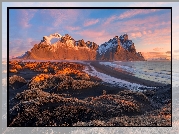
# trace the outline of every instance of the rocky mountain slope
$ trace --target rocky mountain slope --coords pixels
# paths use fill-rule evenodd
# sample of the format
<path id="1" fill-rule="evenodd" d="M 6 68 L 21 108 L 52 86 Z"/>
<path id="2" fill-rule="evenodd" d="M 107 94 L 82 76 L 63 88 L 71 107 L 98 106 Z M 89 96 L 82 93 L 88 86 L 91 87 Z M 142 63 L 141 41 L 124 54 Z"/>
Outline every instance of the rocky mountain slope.
<path id="1" fill-rule="evenodd" d="M 128 40 L 128 35 L 126 34 L 122 35 L 120 37 L 116 36 L 112 39 L 111 39 L 107 42 L 104 43 L 100 45 L 97 51 L 98 51 L 97 55 L 98 54 L 97 58 L 100 60 L 123 60 L 131 61 L 140 60 L 145 60 L 141 53 L 142 52 L 136 52 L 136 50 L 133 42 L 131 41 L 133 40 Z"/>
<path id="2" fill-rule="evenodd" d="M 120 37 L 116 36 L 112 39 L 109 40 L 109 41 L 102 44 L 100 46 L 93 42 L 89 41 L 85 42 L 83 39 L 77 41 L 73 39 L 70 35 L 67 34 L 66 33 L 64 37 L 57 33 L 56 33 L 49 36 L 44 36 L 40 43 L 39 44 L 35 44 L 33 48 L 29 51 L 25 52 L 26 53 L 21 56 L 20 56 L 16 58 L 26 59 L 47 60 L 122 60 L 126 61 L 137 60 L 145 60 L 141 53 L 136 51 L 134 44 L 132 40 L 128 40 L 128 35 L 126 34 L 120 36 Z M 53 44 L 50 43 L 50 40 L 54 38 L 58 38 L 59 40 Z"/>

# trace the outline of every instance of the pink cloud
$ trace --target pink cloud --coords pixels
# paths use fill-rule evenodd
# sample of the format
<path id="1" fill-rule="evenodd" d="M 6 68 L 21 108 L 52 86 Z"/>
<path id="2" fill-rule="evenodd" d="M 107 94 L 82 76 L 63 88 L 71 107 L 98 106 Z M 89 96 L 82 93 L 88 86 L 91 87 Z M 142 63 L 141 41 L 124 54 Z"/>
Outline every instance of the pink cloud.
<path id="1" fill-rule="evenodd" d="M 165 53 L 171 55 L 171 51 L 168 51 Z"/>
<path id="2" fill-rule="evenodd" d="M 149 51 L 163 51 L 165 52 L 170 50 L 171 52 L 171 43 L 170 28 L 165 28 L 161 29 L 155 30 L 151 33 L 149 32 L 145 35 L 143 35 L 137 43 L 137 46 L 140 46 L 140 51 L 146 52 Z M 135 44 L 135 41 L 134 42 Z"/>
<path id="3" fill-rule="evenodd" d="M 110 17 L 103 20 L 104 22 L 102 26 L 105 28 L 106 27 L 113 25 L 113 27 L 120 27 L 120 31 L 124 31 L 126 32 L 130 31 L 131 33 L 131 29 L 136 32 L 141 30 L 142 28 L 143 30 L 143 31 L 147 29 L 161 26 L 170 25 L 171 25 L 171 23 L 170 21 L 166 22 L 161 20 L 163 20 L 167 17 L 171 16 L 170 15 L 169 13 L 167 14 L 158 15 L 146 17 L 144 18 L 140 18 L 124 21 L 125 20 L 115 22 L 113 21 L 118 20 L 126 17 L 130 17 L 141 14 L 147 14 L 147 13 L 159 11 L 161 9 L 136 9 L 132 10 L 129 10 L 118 16 L 114 15 Z M 126 27 L 130 27 L 131 28 L 126 28 Z"/>
<path id="4" fill-rule="evenodd" d="M 25 39 L 15 39 L 10 41 L 9 44 L 9 52 L 10 56 L 14 56 L 16 57 L 21 55 L 25 53 L 23 52 L 25 52 L 31 49 L 34 45 L 39 43 L 40 41 L 33 40 L 32 38 L 29 38 Z"/>
<path id="5" fill-rule="evenodd" d="M 71 31 L 82 29 L 80 27 L 76 26 L 77 27 L 67 26 L 66 29 L 70 31 Z"/>
<path id="6" fill-rule="evenodd" d="M 145 31 L 143 31 L 144 36 L 146 34 L 148 33 Z"/>
<path id="7" fill-rule="evenodd" d="M 28 38 L 26 41 L 27 46 L 28 44 L 29 50 L 31 48 L 36 44 L 40 43 L 40 41 L 35 40 L 31 38 Z"/>
<path id="8" fill-rule="evenodd" d="M 134 38 L 142 37 L 142 33 L 140 32 L 134 32 L 136 33 L 131 33 L 131 37 Z"/>
<path id="9" fill-rule="evenodd" d="M 19 9 L 18 18 L 18 23 L 24 28 L 28 28 L 32 25 L 28 22 L 34 17 L 34 15 L 37 10 L 33 9 Z M 9 21 L 14 21 L 12 20 L 11 20 Z"/>
<path id="10" fill-rule="evenodd" d="M 79 11 L 74 9 L 70 9 L 66 10 L 60 9 L 56 10 L 58 9 L 49 9 L 51 10 L 46 9 L 41 12 L 45 14 L 46 14 L 45 17 L 49 15 L 54 19 L 53 26 L 56 27 L 57 27 L 64 23 L 64 24 L 67 23 L 73 23 L 77 20 L 79 15 Z"/>
<path id="11" fill-rule="evenodd" d="M 115 22 L 117 23 L 113 23 L 113 27 L 120 28 L 120 31 L 123 32 L 131 33 L 132 32 L 136 32 L 140 31 L 141 32 L 145 31 L 146 32 L 150 30 L 150 34 L 151 33 L 153 29 L 158 29 L 158 27 L 170 27 L 171 25 L 170 19 L 169 21 L 164 21 L 166 17 L 170 15 L 171 14 L 163 14 L 159 16 L 156 16 L 158 15 L 146 17 L 144 18 L 139 18 L 130 20 Z"/>
<path id="12" fill-rule="evenodd" d="M 166 15 L 166 14 L 159 16 L 154 16 L 143 18 L 134 19 L 123 22 L 126 24 L 124 25 L 137 26 L 137 27 L 140 26 L 146 27 L 146 26 L 148 27 L 151 26 L 149 27 L 154 26 L 152 27 L 157 26 L 168 24 L 171 24 L 168 22 L 169 23 L 163 22 L 162 24 L 161 20 L 168 15 L 170 14 L 168 14 Z"/>
<path id="13" fill-rule="evenodd" d="M 118 16 L 114 15 L 106 19 L 104 25 L 110 24 L 115 20 L 126 18 L 128 18 L 141 14 L 145 14 L 158 11 L 162 9 L 132 9 L 130 10 L 129 10 L 125 12 Z M 123 22 L 126 24 L 124 25 L 126 25 L 130 23 L 133 23 L 131 24 L 135 23 L 137 25 L 145 24 L 147 21 L 147 23 L 151 22 L 153 25 L 153 22 L 159 19 L 159 17 L 161 18 L 162 17 L 166 17 L 166 15 L 164 15 L 162 16 L 157 16 L 147 17 L 147 20 L 143 19 L 144 18 L 140 19 L 135 19 Z M 121 25 L 122 22 L 118 22 L 120 23 L 116 23 L 117 25 Z"/>
<path id="14" fill-rule="evenodd" d="M 96 31 L 100 31 L 101 29 L 105 29 L 107 34 L 110 35 L 112 35 L 108 37 L 112 38 L 111 36 L 119 35 L 122 34 L 126 33 L 129 35 L 129 39 L 134 40 L 140 38 L 140 41 L 137 41 L 141 43 L 141 45 L 146 45 L 150 43 L 161 43 L 165 41 L 164 45 L 167 45 L 170 40 L 170 29 L 168 29 L 168 32 L 159 30 L 162 33 L 155 34 L 156 37 L 154 37 L 153 33 L 157 33 L 157 30 L 154 30 L 162 26 L 163 27 L 170 28 L 171 21 L 164 21 L 166 16 L 170 15 L 168 14 L 163 14 L 158 16 L 157 15 L 153 16 L 146 17 L 141 19 L 125 20 L 127 21 L 121 20 L 123 21 L 115 21 L 115 22 L 113 21 L 118 19 L 117 18 L 116 16 L 112 16 L 106 19 L 106 21 L 104 18 L 105 23 L 104 23 L 96 28 Z M 160 37 L 160 39 L 157 39 L 158 36 L 159 38 L 159 34 L 161 36 L 166 39 L 162 39 L 162 37 Z M 102 43 L 107 40 L 105 38 L 104 41 L 100 42 L 101 43 Z M 147 39 L 149 38 L 154 38 L 152 39 Z M 164 35 L 165 32 L 165 37 Z"/>
<path id="15" fill-rule="evenodd" d="M 85 27 L 97 24 L 99 21 L 99 19 L 88 19 L 90 20 L 86 20 L 84 23 L 84 25 Z"/>
<path id="16" fill-rule="evenodd" d="M 113 38 L 113 35 L 110 34 L 104 30 L 100 31 L 96 30 L 85 30 L 83 31 L 75 33 L 78 34 L 82 36 L 82 38 L 83 36 L 85 40 L 87 40 L 97 43 L 99 45 L 100 45 L 105 42 L 109 40 L 111 38 Z"/>
<path id="17" fill-rule="evenodd" d="M 169 55 L 164 52 L 142 52 L 142 54 L 146 60 L 147 59 L 160 58 L 166 58 L 170 60 L 171 59 L 171 55 Z"/>
<path id="18" fill-rule="evenodd" d="M 105 33 L 105 30 L 100 31 L 92 30 L 85 30 L 77 33 L 83 36 L 86 36 L 91 38 L 92 37 L 99 37 L 105 35 L 106 31 Z"/>
<path id="19" fill-rule="evenodd" d="M 117 19 L 117 16 L 115 15 L 112 16 L 106 19 L 103 25 L 107 25 L 111 23 L 112 22 Z"/>
<path id="20" fill-rule="evenodd" d="M 118 17 L 121 19 L 128 18 L 138 15 L 143 14 L 147 14 L 153 12 L 160 11 L 160 9 L 133 9 L 129 10 L 123 13 Z"/>
<path id="21" fill-rule="evenodd" d="M 113 21 L 118 19 L 117 18 L 116 16 L 112 16 L 103 20 L 106 23 L 102 23 L 104 24 L 99 26 L 93 31 L 94 32 L 85 30 L 87 31 L 80 32 L 82 36 L 87 36 L 91 38 L 93 40 L 97 40 L 98 43 L 99 41 L 99 45 L 106 41 L 107 41 L 111 38 L 116 35 L 120 36 L 120 34 L 122 34 L 126 33 L 129 35 L 129 39 L 133 40 L 135 44 L 136 39 L 137 40 L 138 40 L 136 44 L 140 46 L 141 44 L 142 46 L 149 45 L 154 45 L 163 44 L 165 49 L 170 49 L 170 44 L 171 40 L 170 33 L 170 26 L 171 22 L 169 21 L 164 21 L 166 17 L 167 16 L 171 14 L 163 14 L 158 16 L 158 15 L 146 17 L 141 19 L 125 20 L 127 21 L 121 20 L 123 21 Z M 101 31 L 101 29 L 105 29 L 105 32 L 99 32 L 97 31 Z M 105 38 L 101 37 L 103 36 L 107 38 Z M 140 39 L 140 40 L 138 39 L 139 37 Z M 163 28 L 160 27 L 162 26 Z"/>
<path id="22" fill-rule="evenodd" d="M 156 51 L 160 51 L 164 49 L 163 48 L 159 48 L 157 47 L 152 50 Z"/>

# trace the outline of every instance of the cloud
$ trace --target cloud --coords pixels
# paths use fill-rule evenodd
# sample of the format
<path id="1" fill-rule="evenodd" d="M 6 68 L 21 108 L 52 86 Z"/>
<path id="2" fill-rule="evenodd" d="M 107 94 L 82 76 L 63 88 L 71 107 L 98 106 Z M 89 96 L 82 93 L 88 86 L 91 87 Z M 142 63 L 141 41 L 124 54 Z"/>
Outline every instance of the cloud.
<path id="1" fill-rule="evenodd" d="M 171 54 L 171 51 L 167 51 L 166 54 Z"/>
<path id="2" fill-rule="evenodd" d="M 29 50 L 36 44 L 40 42 L 41 41 L 36 41 L 31 38 L 26 38 L 28 39 L 11 39 L 9 43 L 9 52 L 10 56 L 14 56 L 16 57 L 21 55 L 25 53 L 24 52 L 28 51 Z"/>
<path id="3" fill-rule="evenodd" d="M 119 19 L 129 18 L 133 17 L 137 15 L 146 14 L 158 11 L 162 10 L 160 9 L 131 9 L 123 13 L 119 16 Z"/>
<path id="4" fill-rule="evenodd" d="M 172 59 L 171 58 L 171 56 L 169 56 L 164 52 L 142 52 L 142 54 L 146 60 L 147 59 L 160 58 Z"/>
<path id="5" fill-rule="evenodd" d="M 129 17 L 129 19 L 120 19 L 119 16 L 121 15 L 112 15 L 105 18 L 92 19 L 89 15 L 90 15 L 90 10 L 88 14 L 85 13 L 80 10 L 69 10 L 55 9 L 51 10 L 47 9 L 38 11 L 39 18 L 43 24 L 37 28 L 37 30 L 33 30 L 34 32 L 38 30 L 37 32 L 44 34 L 41 36 L 52 34 L 50 33 L 58 32 L 63 35 L 65 33 L 69 34 L 76 39 L 81 39 L 93 41 L 100 45 L 116 35 L 127 33 L 129 35 L 129 39 L 133 40 L 137 49 L 138 46 L 142 51 L 142 47 L 148 51 L 152 51 L 152 50 L 156 44 L 158 48 L 162 47 L 165 52 L 170 49 L 170 44 L 171 40 L 170 33 L 171 29 L 170 28 L 170 13 L 163 14 L 157 15 L 151 15 L 153 16 L 147 15 L 143 16 L 143 18 L 131 18 L 130 12 L 133 10 L 128 10 L 128 13 L 124 12 L 122 18 Z M 131 15 L 134 16 L 139 15 L 143 12 L 134 10 L 135 13 Z M 26 27 L 30 26 L 30 20 L 27 20 L 24 26 Z M 150 11 L 151 12 L 156 12 L 156 10 L 143 10 L 145 14 Z M 25 43 L 27 41 L 22 41 L 24 42 L 20 44 L 27 44 L 31 45 L 31 43 Z M 148 49 L 150 47 L 145 48 L 146 44 L 148 46 L 154 45 Z M 29 37 L 29 33 L 27 33 L 25 37 Z M 40 38 L 40 34 L 38 33 L 38 38 Z M 33 42 L 34 41 L 29 39 L 29 41 Z M 26 46 L 27 49 L 31 48 Z M 94 25 L 96 24 L 102 24 L 100 25 Z M 33 18 L 33 16 L 29 16 Z M 94 27 L 87 27 L 92 26 Z M 163 46 L 159 45 L 162 44 Z"/>
<path id="6" fill-rule="evenodd" d="M 34 16 L 37 11 L 38 10 L 32 9 L 19 9 L 18 12 L 19 10 L 18 15 L 18 22 L 22 28 L 27 28 L 31 27 L 30 21 Z M 12 19 L 11 21 L 13 21 Z"/>
<path id="7" fill-rule="evenodd" d="M 75 9 L 65 9 L 67 10 L 59 9 L 43 9 L 45 10 L 41 10 L 41 12 L 43 16 L 43 17 L 48 18 L 48 17 L 53 21 L 52 26 L 54 27 L 58 27 L 63 25 L 61 24 L 69 24 L 73 23 L 77 20 L 78 20 L 79 17 L 78 17 L 80 14 L 79 10 Z"/>
<path id="8" fill-rule="evenodd" d="M 78 26 L 73 27 L 71 26 L 66 26 L 66 29 L 70 31 L 80 30 L 81 28 Z"/>
<path id="9" fill-rule="evenodd" d="M 120 21 L 119 20 L 121 19 L 128 18 L 136 16 L 142 14 L 147 14 L 153 12 L 159 11 L 162 9 L 131 9 L 123 13 L 118 16 L 117 15 L 113 15 L 105 19 L 104 25 L 111 24 L 113 21 L 117 20 L 119 21 L 120 22 L 116 24 L 120 25 L 122 23 L 124 23 Z M 159 20 L 158 18 L 160 17 L 160 26 L 161 24 L 161 23 L 165 23 L 163 22 L 161 22 L 161 17 L 163 21 L 163 18 L 166 18 L 166 16 L 169 16 L 165 14 L 161 16 L 154 15 L 156 16 L 148 17 L 148 16 L 144 18 L 138 19 L 140 18 L 136 19 L 125 21 L 127 23 L 135 23 L 136 25 L 147 24 L 145 23 L 149 24 L 150 21 L 153 25 L 154 24 L 153 22 L 157 20 Z M 146 18 L 148 19 L 145 19 Z"/>
<path id="10" fill-rule="evenodd" d="M 90 20 L 86 20 L 84 23 L 84 25 L 85 27 L 97 24 L 99 21 L 99 19 L 88 19 Z"/>
<path id="11" fill-rule="evenodd" d="M 136 33 L 131 33 L 131 37 L 134 38 L 142 37 L 142 36 L 141 32 L 134 32 Z"/>
<path id="12" fill-rule="evenodd" d="M 163 49 L 164 48 L 159 48 L 157 47 L 152 50 L 157 51 L 162 51 Z"/>
<path id="13" fill-rule="evenodd" d="M 146 33 L 146 34 L 142 36 L 141 41 L 140 39 L 141 44 L 146 45 L 157 45 L 161 46 L 162 45 L 163 50 L 167 50 L 166 49 L 167 46 L 167 49 L 171 49 L 171 29 L 169 28 L 160 28 L 162 29 L 157 29 L 153 31 L 149 30 Z M 159 47 L 158 49 L 156 48 L 152 50 L 157 51 L 159 51 Z"/>
<path id="14" fill-rule="evenodd" d="M 138 18 L 126 20 L 120 21 L 114 25 L 116 26 L 120 26 L 120 25 L 124 26 L 121 28 L 124 29 L 129 28 L 126 30 L 131 31 L 135 31 L 139 30 L 144 31 L 154 29 L 158 29 L 160 27 L 171 27 L 171 21 L 169 20 L 170 14 L 161 14 L 163 15 L 147 16 L 142 18 Z"/>
<path id="15" fill-rule="evenodd" d="M 118 16 L 115 15 L 111 16 L 108 18 L 107 17 L 103 25 L 107 25 L 111 23 L 112 22 L 118 18 L 116 17 Z"/>
<path id="16" fill-rule="evenodd" d="M 148 33 L 144 30 L 143 33 L 144 35 Z"/>
<path id="17" fill-rule="evenodd" d="M 114 36 L 104 30 L 99 31 L 97 30 L 82 30 L 84 31 L 76 32 L 76 34 L 77 34 L 81 36 L 83 36 L 81 37 L 85 40 L 89 40 L 98 44 L 99 45 L 100 45 L 105 42 L 109 40 L 109 39 L 113 37 Z"/>
<path id="18" fill-rule="evenodd" d="M 97 28 L 96 30 L 105 29 L 108 34 L 115 35 L 126 33 L 129 35 L 129 39 L 134 40 L 132 41 L 138 45 L 143 45 L 141 46 L 148 45 L 155 45 L 162 44 L 164 45 L 164 49 L 167 46 L 170 46 L 171 42 L 171 28 L 170 13 L 166 13 L 164 14 L 150 16 L 148 15 L 142 18 L 137 18 L 125 20 L 120 20 L 116 21 L 117 19 L 118 18 L 114 15 L 106 19 L 106 23 L 105 23 Z M 167 48 L 170 49 L 169 47 Z M 140 41 L 139 39 L 140 37 Z M 136 42 L 137 40 L 137 44 Z"/>
<path id="19" fill-rule="evenodd" d="M 171 27 L 170 17 L 170 13 L 165 13 L 167 14 L 163 14 L 151 16 L 146 16 L 142 18 L 138 18 L 125 20 L 121 20 L 115 21 L 118 19 L 116 15 L 109 16 L 108 18 L 102 19 L 101 18 L 100 22 L 105 22 L 101 25 L 95 28 L 96 33 L 97 32 L 102 30 L 100 29 L 105 29 L 105 36 L 110 38 L 103 38 L 104 40 L 102 41 L 102 37 L 98 38 L 98 39 L 99 44 L 100 44 L 106 41 L 116 35 L 120 36 L 119 34 L 127 33 L 129 35 L 129 39 L 134 40 L 132 41 L 138 45 L 146 46 L 144 45 L 154 45 L 163 44 L 164 46 L 164 51 L 168 51 L 165 49 L 170 49 L 171 39 L 171 30 L 170 25 Z M 92 34 L 93 38 L 93 40 L 96 39 Z M 87 36 L 91 36 L 90 34 Z M 87 33 L 83 34 L 86 35 L 86 34 Z M 137 42 L 137 43 L 135 42 L 136 40 Z M 168 46 L 168 48 L 165 47 Z M 94 32 L 93 33 L 95 36 Z M 101 39 L 101 42 L 99 42 L 100 41 Z M 140 41 L 139 39 L 140 37 Z"/>
<path id="20" fill-rule="evenodd" d="M 105 30 L 100 31 L 92 30 L 83 30 L 83 31 L 76 33 L 82 35 L 82 36 L 86 36 L 91 38 L 92 37 L 97 37 L 104 36 L 106 32 L 105 31 Z"/>

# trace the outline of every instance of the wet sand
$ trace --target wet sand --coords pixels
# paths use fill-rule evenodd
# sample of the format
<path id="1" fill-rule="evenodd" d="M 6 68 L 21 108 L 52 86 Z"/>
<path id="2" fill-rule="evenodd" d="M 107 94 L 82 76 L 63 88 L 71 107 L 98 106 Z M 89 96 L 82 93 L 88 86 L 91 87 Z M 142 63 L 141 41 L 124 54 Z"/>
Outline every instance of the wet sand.
<path id="1" fill-rule="evenodd" d="M 161 86 L 165 86 L 165 84 L 160 83 L 152 81 L 146 80 L 139 78 L 136 77 L 131 75 L 130 73 L 123 71 L 117 71 L 113 69 L 110 67 L 103 65 L 99 64 L 99 62 L 97 61 L 93 61 L 95 62 L 91 62 L 90 65 L 91 65 L 99 72 L 104 73 L 113 77 L 117 78 L 133 83 L 141 84 L 141 85 L 154 87 Z"/>
<path id="2" fill-rule="evenodd" d="M 140 79 L 130 75 L 125 72 L 119 72 L 108 67 L 99 64 L 99 62 L 89 61 L 82 63 L 59 63 L 47 63 L 47 62 L 31 65 L 24 66 L 19 63 L 17 63 L 23 67 L 16 73 L 8 73 L 11 79 L 9 85 L 9 118 L 9 126 L 171 126 L 171 85 L 165 85 Z M 148 86 L 157 86 L 160 88 L 142 92 L 138 92 L 105 83 L 97 77 L 89 76 L 81 70 L 89 63 L 98 71 L 123 80 Z M 39 67 L 45 69 L 50 66 L 48 72 L 39 71 Z M 16 66 L 12 63 L 10 69 Z M 54 71 L 55 66 L 60 67 Z M 17 78 L 13 75 L 19 76 Z"/>

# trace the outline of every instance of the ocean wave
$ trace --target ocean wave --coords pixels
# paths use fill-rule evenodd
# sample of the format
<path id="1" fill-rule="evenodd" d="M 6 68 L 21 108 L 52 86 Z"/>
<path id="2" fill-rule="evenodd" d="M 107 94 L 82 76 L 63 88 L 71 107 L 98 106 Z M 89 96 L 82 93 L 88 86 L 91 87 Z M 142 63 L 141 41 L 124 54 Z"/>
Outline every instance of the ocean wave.
<path id="1" fill-rule="evenodd" d="M 146 89 L 157 88 L 155 87 L 149 87 L 135 83 L 132 83 L 127 81 L 112 77 L 106 74 L 98 72 L 99 71 L 96 71 L 94 67 L 90 65 L 89 65 L 92 70 L 93 71 L 89 71 L 89 69 L 86 65 L 86 67 L 83 71 L 92 76 L 96 76 L 101 79 L 103 80 L 103 82 L 109 83 L 113 85 L 119 86 L 120 87 L 124 87 L 131 90 L 138 91 L 144 91 L 140 89 L 142 88 L 143 90 L 144 88 Z"/>
<path id="2" fill-rule="evenodd" d="M 156 72 L 155 69 L 152 68 L 146 69 L 145 66 L 138 68 L 140 67 L 136 68 L 131 66 L 127 66 L 111 63 L 113 62 L 100 62 L 101 65 L 109 66 L 116 69 L 120 69 L 130 73 L 137 77 L 144 79 L 151 80 L 151 81 L 155 81 L 157 80 L 159 82 L 164 83 L 168 82 L 169 85 L 170 83 L 171 75 L 170 71 L 166 70 L 165 72 L 164 69 L 162 71 Z"/>

